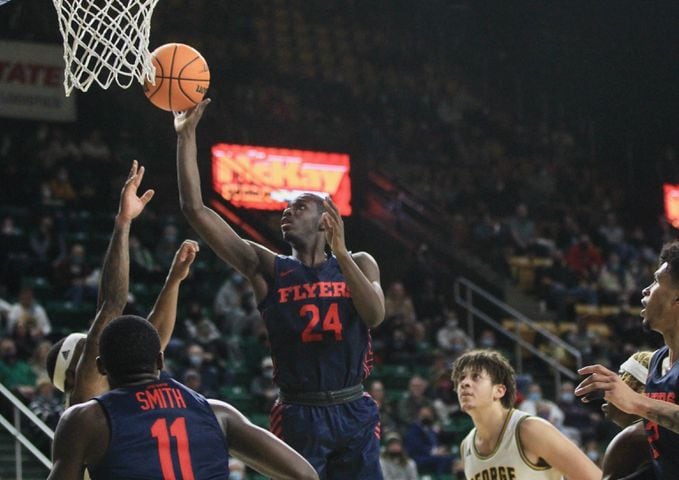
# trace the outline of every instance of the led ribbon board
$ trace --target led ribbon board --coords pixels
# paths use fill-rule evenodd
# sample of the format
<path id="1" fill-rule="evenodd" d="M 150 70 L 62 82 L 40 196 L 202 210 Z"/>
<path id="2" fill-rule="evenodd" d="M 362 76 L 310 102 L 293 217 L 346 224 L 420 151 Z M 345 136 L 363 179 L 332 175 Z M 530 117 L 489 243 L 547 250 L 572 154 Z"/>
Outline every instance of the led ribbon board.
<path id="1" fill-rule="evenodd" d="M 212 166 L 213 188 L 223 199 L 238 207 L 263 210 L 282 210 L 292 198 L 303 192 L 315 192 L 321 194 L 329 194 L 337 205 L 342 216 L 349 216 L 351 211 L 350 158 L 345 154 L 227 144 L 217 144 L 212 147 Z"/>
<path id="2" fill-rule="evenodd" d="M 679 185 L 665 184 L 663 185 L 664 195 L 665 215 L 670 224 L 675 228 L 679 228 Z"/>

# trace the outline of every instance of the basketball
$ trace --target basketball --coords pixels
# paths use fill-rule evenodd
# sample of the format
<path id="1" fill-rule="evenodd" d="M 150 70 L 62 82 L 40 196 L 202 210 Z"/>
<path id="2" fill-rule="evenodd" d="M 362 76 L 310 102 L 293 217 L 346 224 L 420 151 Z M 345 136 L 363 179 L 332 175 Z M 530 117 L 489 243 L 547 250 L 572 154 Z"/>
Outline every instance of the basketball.
<path id="1" fill-rule="evenodd" d="M 207 63 L 202 55 L 195 49 L 187 45 L 179 43 L 169 43 L 159 47 L 152 52 L 151 58 L 156 70 L 155 77 L 155 85 L 148 81 L 144 82 L 144 92 L 148 99 L 157 107 L 167 111 L 181 111 L 186 110 L 194 106 L 202 100 L 209 86 L 210 74 Z"/>

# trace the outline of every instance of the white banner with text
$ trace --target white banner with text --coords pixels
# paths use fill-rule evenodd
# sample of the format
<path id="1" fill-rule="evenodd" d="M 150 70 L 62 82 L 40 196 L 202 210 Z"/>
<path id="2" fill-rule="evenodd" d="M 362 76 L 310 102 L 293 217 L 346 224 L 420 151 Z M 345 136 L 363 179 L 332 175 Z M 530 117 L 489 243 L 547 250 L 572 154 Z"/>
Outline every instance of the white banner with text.
<path id="1" fill-rule="evenodd" d="M 0 117 L 54 121 L 74 121 L 76 117 L 75 96 L 65 97 L 63 86 L 64 69 L 63 52 L 61 45 L 11 41 L 0 41 Z"/>

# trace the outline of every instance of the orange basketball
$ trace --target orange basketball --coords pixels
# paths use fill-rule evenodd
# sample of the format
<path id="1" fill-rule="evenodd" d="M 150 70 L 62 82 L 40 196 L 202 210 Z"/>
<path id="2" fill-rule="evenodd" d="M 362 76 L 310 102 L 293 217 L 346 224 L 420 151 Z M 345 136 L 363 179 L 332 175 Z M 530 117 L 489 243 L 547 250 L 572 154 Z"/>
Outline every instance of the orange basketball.
<path id="1" fill-rule="evenodd" d="M 169 43 L 159 47 L 150 54 L 156 70 L 155 79 L 155 85 L 148 81 L 144 82 L 144 91 L 147 97 L 156 107 L 169 111 L 181 111 L 186 110 L 194 106 L 202 100 L 209 86 L 210 74 L 208 66 L 202 55 L 196 50 L 188 45 L 177 43 Z"/>

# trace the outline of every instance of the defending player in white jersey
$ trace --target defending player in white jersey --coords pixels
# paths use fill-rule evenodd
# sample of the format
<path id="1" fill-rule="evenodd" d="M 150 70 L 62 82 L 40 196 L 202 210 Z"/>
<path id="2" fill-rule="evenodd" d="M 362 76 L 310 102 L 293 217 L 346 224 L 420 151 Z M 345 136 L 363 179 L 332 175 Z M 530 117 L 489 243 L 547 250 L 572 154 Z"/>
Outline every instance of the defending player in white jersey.
<path id="1" fill-rule="evenodd" d="M 531 416 L 513 408 L 516 393 L 515 372 L 507 360 L 500 353 L 490 350 L 473 350 L 459 357 L 453 365 L 452 379 L 456 389 L 461 409 L 471 416 L 475 426 L 462 442 L 460 451 L 466 478 L 472 480 L 500 479 L 505 480 L 550 480 L 563 478 L 583 480 L 601 480 L 601 471 L 582 451 L 551 424 L 543 419 Z"/>

